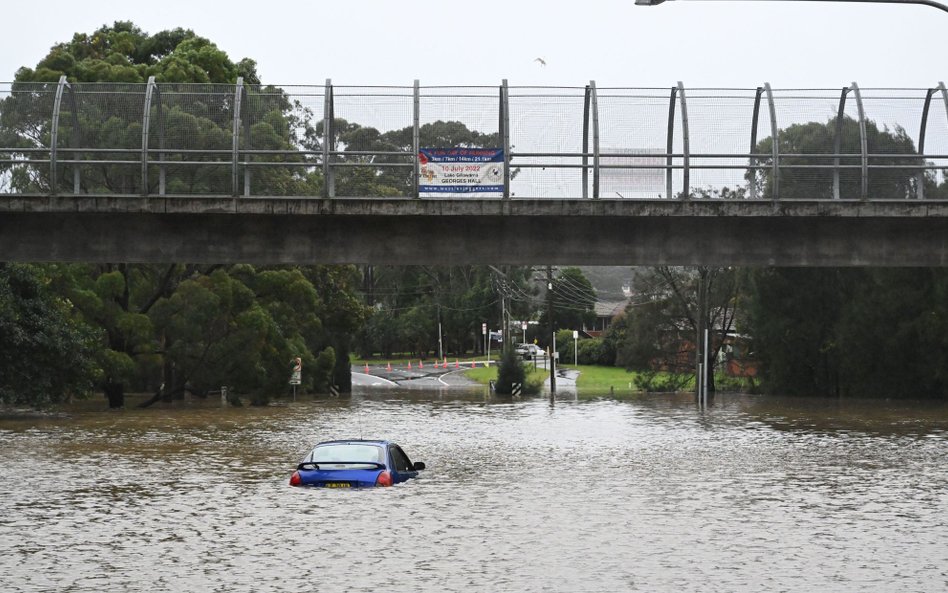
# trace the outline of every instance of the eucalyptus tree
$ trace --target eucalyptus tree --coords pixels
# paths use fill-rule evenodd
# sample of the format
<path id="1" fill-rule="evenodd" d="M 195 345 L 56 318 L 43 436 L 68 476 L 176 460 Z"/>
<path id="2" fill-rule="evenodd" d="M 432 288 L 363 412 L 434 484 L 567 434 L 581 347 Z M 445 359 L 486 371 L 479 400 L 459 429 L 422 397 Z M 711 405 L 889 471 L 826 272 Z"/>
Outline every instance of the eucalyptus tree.
<path id="1" fill-rule="evenodd" d="M 158 397 L 174 397 L 189 389 L 200 395 L 223 384 L 252 393 L 259 401 L 285 390 L 290 358 L 301 357 L 315 373 L 304 373 L 305 387 L 322 391 L 332 382 L 348 384 L 348 374 L 337 371 L 335 349 L 347 340 L 331 332 L 351 334 L 361 318 L 357 307 L 342 304 L 351 289 L 347 283 L 336 283 L 325 301 L 312 283 L 340 278 L 346 273 L 315 269 L 301 271 L 179 264 L 137 265 L 119 263 L 96 265 L 47 265 L 53 287 L 74 309 L 73 314 L 102 332 L 95 360 L 102 370 L 99 381 L 112 406 L 123 405 L 125 385 L 158 390 Z M 235 83 L 242 77 L 247 96 L 242 109 L 241 146 L 270 152 L 252 154 L 252 161 L 278 160 L 287 166 L 254 167 L 251 183 L 265 185 L 270 194 L 318 195 L 323 182 L 311 156 L 321 147 L 311 113 L 283 90 L 261 84 L 253 60 L 233 61 L 211 41 L 181 28 L 149 35 L 131 23 L 119 22 L 57 45 L 33 68 L 19 69 L 10 95 L 0 102 L 0 145 L 25 149 L 49 146 L 52 139 L 50 87 L 63 76 L 76 85 L 75 101 L 63 101 L 58 144 L 141 150 L 144 82 L 153 76 L 165 98 L 153 105 L 153 122 L 161 118 L 171 146 L 165 157 L 167 193 L 213 194 L 230 185 L 230 169 L 205 156 L 178 152 L 170 148 L 231 150 Z M 158 167 L 151 167 L 144 181 L 139 166 L 101 162 L 60 166 L 57 180 L 50 179 L 50 169 L 0 162 L 0 177 L 12 192 L 49 192 L 56 185 L 67 188 L 66 179 L 79 166 L 80 193 L 157 193 Z M 208 160 L 199 166 L 175 166 L 179 160 Z M 292 323 L 286 312 L 290 302 L 295 305 Z M 333 319 L 324 325 L 321 316 Z"/>
<path id="2" fill-rule="evenodd" d="M 768 391 L 809 395 L 906 397 L 911 396 L 948 397 L 942 363 L 948 356 L 948 344 L 945 339 L 944 303 L 945 271 L 938 269 L 853 269 L 831 268 L 804 269 L 782 268 L 748 270 L 748 314 L 745 329 L 753 338 L 764 386 Z M 826 163 L 826 158 L 791 154 L 833 154 L 838 136 L 841 153 L 859 154 L 861 141 L 857 122 L 848 118 L 793 125 L 779 131 L 781 162 L 789 165 Z M 924 164 L 922 158 L 905 158 L 917 152 L 913 142 L 903 128 L 887 129 L 867 120 L 865 128 L 868 152 L 894 156 L 873 158 L 873 164 L 919 167 Z M 780 199 L 831 199 L 834 195 L 833 170 L 780 169 Z M 903 200 L 917 195 L 919 176 L 910 168 L 870 169 L 867 190 L 871 199 Z M 862 173 L 858 167 L 839 171 L 839 192 L 841 197 L 860 197 Z M 947 196 L 948 183 L 931 169 L 921 176 L 926 199 Z M 765 196 L 770 194 L 774 181 L 769 168 L 749 177 Z M 767 137 L 757 146 L 757 152 L 769 154 L 773 140 Z M 859 164 L 856 157 L 840 157 L 840 164 Z"/>
<path id="3" fill-rule="evenodd" d="M 0 378 L 0 404 L 40 406 L 59 402 L 72 397 L 82 397 L 91 392 L 101 372 L 95 358 L 96 330 L 75 316 L 68 302 L 50 289 L 46 271 L 39 267 L 20 264 L 0 264 Z"/>

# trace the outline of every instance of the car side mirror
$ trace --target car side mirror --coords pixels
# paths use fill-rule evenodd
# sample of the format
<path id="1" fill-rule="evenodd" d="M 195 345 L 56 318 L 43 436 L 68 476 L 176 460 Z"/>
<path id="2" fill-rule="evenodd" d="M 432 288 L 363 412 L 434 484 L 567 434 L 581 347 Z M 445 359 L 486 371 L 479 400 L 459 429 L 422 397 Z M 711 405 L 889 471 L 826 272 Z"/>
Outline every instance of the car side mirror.
<path id="1" fill-rule="evenodd" d="M 416 471 L 420 471 L 425 469 L 426 467 L 425 463 L 421 462 L 414 462 L 413 465 L 413 470 Z"/>

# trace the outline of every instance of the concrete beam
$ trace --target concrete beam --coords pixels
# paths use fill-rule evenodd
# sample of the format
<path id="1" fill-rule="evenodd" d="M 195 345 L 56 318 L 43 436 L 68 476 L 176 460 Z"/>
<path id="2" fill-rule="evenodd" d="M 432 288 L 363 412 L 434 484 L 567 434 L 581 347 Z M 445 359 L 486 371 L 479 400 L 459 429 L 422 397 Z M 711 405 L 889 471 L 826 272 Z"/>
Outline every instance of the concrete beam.
<path id="1" fill-rule="evenodd" d="M 276 198 L 88 196 L 72 197 L 0 196 L 0 261 L 253 263 L 269 264 L 356 263 L 427 265 L 484 264 L 790 266 L 948 266 L 948 201 L 801 201 L 537 200 L 464 199 Z"/>

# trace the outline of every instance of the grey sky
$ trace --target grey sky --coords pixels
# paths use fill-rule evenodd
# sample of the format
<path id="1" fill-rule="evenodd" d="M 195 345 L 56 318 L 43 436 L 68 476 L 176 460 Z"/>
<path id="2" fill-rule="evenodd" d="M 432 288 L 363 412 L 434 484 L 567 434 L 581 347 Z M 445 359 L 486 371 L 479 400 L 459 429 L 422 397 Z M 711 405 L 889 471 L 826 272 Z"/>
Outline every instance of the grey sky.
<path id="1" fill-rule="evenodd" d="M 375 0 L 288 3 L 235 0 L 226 3 L 172 0 L 150 3 L 102 0 L 50 0 L 40 3 L 4 3 L 0 65 L 0 81 L 10 81 L 19 66 L 33 66 L 55 43 L 68 40 L 74 32 L 88 32 L 117 20 L 131 20 L 149 33 L 178 26 L 189 28 L 217 43 L 233 59 L 254 58 L 263 81 L 276 84 L 320 84 L 328 77 L 338 84 L 410 84 L 416 77 L 424 84 L 496 84 L 504 77 L 513 85 L 582 85 L 592 79 L 602 86 L 670 86 L 681 79 L 687 87 L 754 87 L 767 80 L 776 88 L 806 87 L 837 88 L 856 80 L 863 87 L 927 87 L 948 78 L 947 14 L 926 6 L 754 1 L 732 2 L 710 1 L 669 2 L 658 7 L 636 7 L 633 0 L 420 2 L 415 3 Z"/>

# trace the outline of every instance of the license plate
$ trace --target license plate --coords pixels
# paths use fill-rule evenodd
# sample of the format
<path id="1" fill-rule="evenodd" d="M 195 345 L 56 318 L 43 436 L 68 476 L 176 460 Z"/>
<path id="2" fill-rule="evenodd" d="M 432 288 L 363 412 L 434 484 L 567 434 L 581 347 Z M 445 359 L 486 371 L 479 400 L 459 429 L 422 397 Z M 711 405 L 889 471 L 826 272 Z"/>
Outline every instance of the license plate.
<path id="1" fill-rule="evenodd" d="M 325 487 L 330 488 L 350 488 L 351 484 L 347 482 L 330 482 L 325 484 Z"/>

